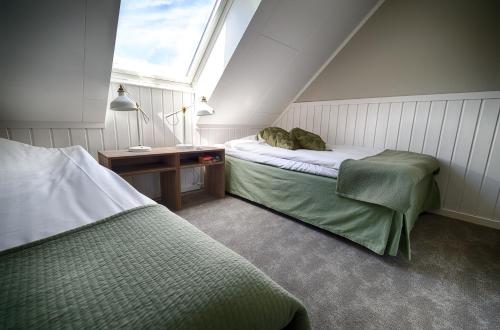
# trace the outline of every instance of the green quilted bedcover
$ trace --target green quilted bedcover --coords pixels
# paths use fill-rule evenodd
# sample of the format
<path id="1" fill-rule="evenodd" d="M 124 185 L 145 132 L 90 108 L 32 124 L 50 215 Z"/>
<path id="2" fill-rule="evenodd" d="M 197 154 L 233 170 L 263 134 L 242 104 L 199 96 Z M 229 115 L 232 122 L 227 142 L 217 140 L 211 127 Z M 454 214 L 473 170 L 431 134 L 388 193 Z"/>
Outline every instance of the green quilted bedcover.
<path id="1" fill-rule="evenodd" d="M 0 328 L 58 328 L 146 328 L 193 329 L 309 329 L 309 323 L 306 311 L 300 302 L 245 259 L 209 237 L 161 205 L 149 205 L 124 212 L 77 229 L 0 253 Z"/>
<path id="2" fill-rule="evenodd" d="M 383 206 L 343 197 L 336 193 L 337 180 L 333 178 L 292 171 L 240 159 L 226 155 L 226 190 L 231 193 L 260 204 L 335 234 L 339 235 L 364 246 L 378 254 L 397 255 L 399 250 L 406 259 L 411 259 L 410 232 L 420 213 L 436 207 L 436 201 L 439 201 L 439 192 L 432 175 L 428 175 L 415 186 L 410 201 L 410 206 L 406 212 L 400 212 Z"/>

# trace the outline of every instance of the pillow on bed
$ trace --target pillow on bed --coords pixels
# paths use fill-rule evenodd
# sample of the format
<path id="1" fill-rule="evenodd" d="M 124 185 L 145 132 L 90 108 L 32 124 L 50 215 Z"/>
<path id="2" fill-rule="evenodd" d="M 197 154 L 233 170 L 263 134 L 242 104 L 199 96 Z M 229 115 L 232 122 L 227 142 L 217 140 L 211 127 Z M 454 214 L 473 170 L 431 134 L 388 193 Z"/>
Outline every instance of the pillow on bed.
<path id="1" fill-rule="evenodd" d="M 257 135 L 259 139 L 263 139 L 268 144 L 272 146 L 277 147 L 293 150 L 297 149 L 299 145 L 296 145 L 291 137 L 290 133 L 283 129 L 278 127 L 269 127 L 261 130 Z"/>
<path id="2" fill-rule="evenodd" d="M 325 151 L 327 146 L 320 136 L 311 132 L 298 128 L 293 128 L 290 133 L 291 138 L 295 141 L 296 144 L 300 145 L 300 148 L 312 150 Z"/>

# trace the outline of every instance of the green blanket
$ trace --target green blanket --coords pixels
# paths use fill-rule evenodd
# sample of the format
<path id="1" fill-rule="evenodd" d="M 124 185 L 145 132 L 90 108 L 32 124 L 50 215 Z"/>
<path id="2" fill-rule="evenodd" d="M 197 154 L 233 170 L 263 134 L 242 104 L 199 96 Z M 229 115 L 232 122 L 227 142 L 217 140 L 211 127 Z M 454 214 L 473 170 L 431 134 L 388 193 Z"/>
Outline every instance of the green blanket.
<path id="1" fill-rule="evenodd" d="M 0 253 L 0 328 L 41 328 L 64 329 L 129 328 L 204 329 L 308 329 L 309 325 L 306 311 L 300 302 L 242 257 L 212 239 L 161 205 L 151 205 L 134 209 L 77 229 Z"/>
<path id="2" fill-rule="evenodd" d="M 379 154 L 359 160 L 347 160 L 342 163 L 339 170 L 336 193 L 342 196 L 356 200 L 383 206 L 401 212 L 407 212 L 411 206 L 412 199 L 412 195 L 417 185 L 429 176 L 435 174 L 439 171 L 439 164 L 436 158 L 426 155 L 403 151 L 387 150 Z M 438 195 L 435 206 L 438 206 Z"/>

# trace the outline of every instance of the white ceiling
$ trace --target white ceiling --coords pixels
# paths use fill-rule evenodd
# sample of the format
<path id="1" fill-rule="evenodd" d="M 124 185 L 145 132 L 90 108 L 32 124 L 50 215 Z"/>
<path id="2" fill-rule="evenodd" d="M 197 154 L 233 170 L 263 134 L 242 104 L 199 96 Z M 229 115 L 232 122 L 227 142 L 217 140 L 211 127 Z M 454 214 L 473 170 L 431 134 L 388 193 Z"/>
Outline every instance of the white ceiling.
<path id="1" fill-rule="evenodd" d="M 100 123 L 104 122 L 119 10 L 120 0 L 103 1 L 99 0 L 55 0 L 45 1 L 18 0 L 0 2 L 0 31 L 2 31 L 2 49 L 0 53 L 0 121 L 9 122 L 51 122 Z"/>
<path id="2" fill-rule="evenodd" d="M 0 2 L 0 29 L 3 33 L 2 48 L 0 55 L 0 122 L 60 122 L 87 125 L 94 123 L 102 124 L 104 120 L 119 9 L 120 0 L 77 0 L 73 1 L 61 0 L 39 1 L 17 0 Z M 207 73 L 215 80 L 202 94 L 211 95 L 210 100 L 216 111 L 215 115 L 200 118 L 199 124 L 226 125 L 269 125 L 278 116 L 310 79 L 377 3 L 375 0 L 233 0 L 233 7 L 228 17 L 230 31 L 225 31 L 222 50 L 223 60 L 217 69 L 221 72 L 214 75 L 215 69 Z"/>
<path id="3" fill-rule="evenodd" d="M 217 110 L 215 115 L 200 118 L 199 124 L 222 125 L 269 125 L 284 109 L 324 63 L 349 35 L 377 3 L 376 0 L 262 0 L 257 10 L 210 98 L 210 104 Z"/>

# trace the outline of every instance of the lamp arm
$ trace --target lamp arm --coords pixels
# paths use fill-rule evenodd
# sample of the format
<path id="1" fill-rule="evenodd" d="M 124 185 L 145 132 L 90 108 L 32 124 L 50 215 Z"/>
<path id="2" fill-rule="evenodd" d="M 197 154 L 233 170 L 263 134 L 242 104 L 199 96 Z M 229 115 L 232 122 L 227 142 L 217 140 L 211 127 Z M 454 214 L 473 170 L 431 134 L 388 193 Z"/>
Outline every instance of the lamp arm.
<path id="1" fill-rule="evenodd" d="M 150 118 L 142 109 L 138 103 L 136 102 L 137 111 L 141 113 L 143 117 L 145 123 L 147 124 L 149 122 Z"/>
<path id="2" fill-rule="evenodd" d="M 172 113 L 168 114 L 164 116 L 165 119 L 175 115 L 179 113 L 185 111 L 181 109 L 181 110 L 176 111 Z"/>

